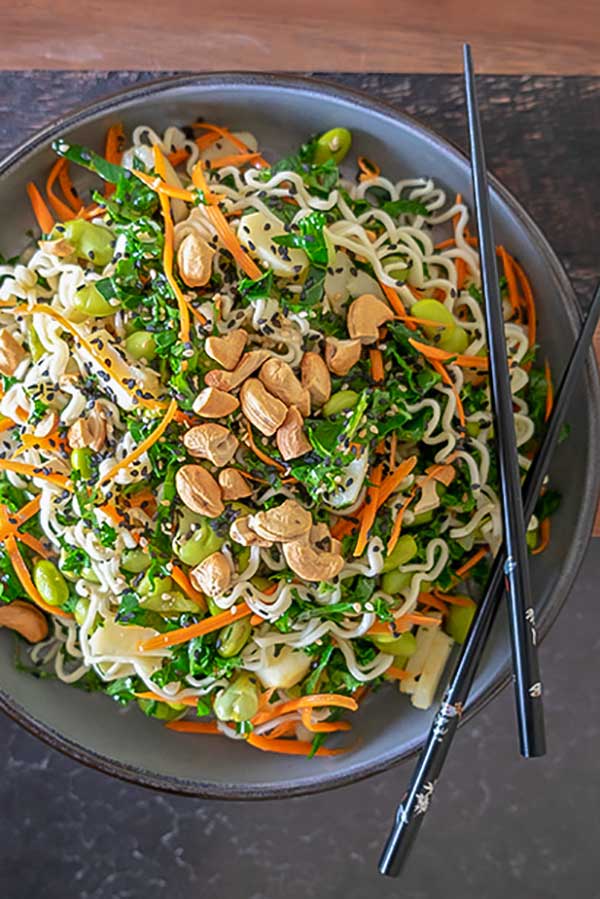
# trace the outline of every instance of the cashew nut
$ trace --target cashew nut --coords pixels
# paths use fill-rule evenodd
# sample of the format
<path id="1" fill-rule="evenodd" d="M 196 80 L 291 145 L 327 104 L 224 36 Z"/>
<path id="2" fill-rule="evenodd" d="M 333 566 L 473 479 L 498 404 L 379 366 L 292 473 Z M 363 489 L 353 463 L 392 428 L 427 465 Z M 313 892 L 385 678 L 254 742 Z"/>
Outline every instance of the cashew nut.
<path id="1" fill-rule="evenodd" d="M 224 506 L 222 500 L 221 489 L 217 482 L 210 473 L 200 465 L 186 464 L 177 471 L 175 480 L 178 494 L 185 505 L 192 511 L 210 518 L 216 518 L 224 512 Z"/>
<path id="2" fill-rule="evenodd" d="M 274 541 L 260 536 L 249 526 L 250 515 L 245 516 L 240 516 L 234 520 L 230 527 L 230 535 L 233 541 L 244 546 L 271 547 Z"/>
<path id="3" fill-rule="evenodd" d="M 278 506 L 265 511 L 261 511 L 251 516 L 248 523 L 250 528 L 256 532 L 259 536 L 269 540 L 282 542 L 297 541 L 308 536 L 312 525 L 312 514 L 296 501 L 288 499 Z"/>
<path id="4" fill-rule="evenodd" d="M 331 379 L 328 368 L 322 358 L 317 353 L 311 352 L 304 353 L 301 363 L 301 374 L 302 384 L 309 392 L 311 401 L 314 406 L 319 407 L 325 404 L 331 396 Z"/>
<path id="5" fill-rule="evenodd" d="M 360 339 L 341 340 L 331 337 L 327 337 L 325 343 L 325 359 L 330 371 L 337 375 L 343 376 L 347 374 L 351 369 L 359 360 L 361 355 L 362 345 Z"/>
<path id="6" fill-rule="evenodd" d="M 194 587 L 205 594 L 213 597 L 224 593 L 231 584 L 232 574 L 231 564 L 227 556 L 218 551 L 210 555 L 190 571 L 190 579 Z"/>
<path id="7" fill-rule="evenodd" d="M 237 366 L 248 339 L 248 335 L 246 331 L 242 329 L 235 329 L 222 336 L 212 336 L 207 338 L 205 342 L 205 350 L 208 356 L 217 362 L 224 368 L 231 372 Z"/>
<path id="8" fill-rule="evenodd" d="M 232 371 L 212 370 L 205 375 L 205 385 L 215 387 L 224 391 L 229 391 L 233 390 L 239 386 L 262 365 L 271 354 L 266 350 L 257 350 L 244 354 L 241 358 L 238 364 Z"/>
<path id="9" fill-rule="evenodd" d="M 222 495 L 224 500 L 234 500 L 246 497 L 252 495 L 252 489 L 240 471 L 234 468 L 223 468 L 218 475 L 218 482 L 222 490 Z"/>
<path id="10" fill-rule="evenodd" d="M 283 544 L 283 553 L 288 565 L 300 578 L 310 581 L 329 581 L 336 577 L 344 567 L 344 559 L 339 550 L 340 546 L 339 541 L 333 540 L 326 525 L 320 524 L 311 529 L 309 541 L 305 539 Z"/>
<path id="11" fill-rule="evenodd" d="M 4 329 L 0 332 L 0 373 L 6 376 L 12 376 L 20 363 L 24 359 L 27 354 L 21 345 L 12 336 L 8 330 Z"/>
<path id="12" fill-rule="evenodd" d="M 183 438 L 184 445 L 190 454 L 196 458 L 207 459 L 219 468 L 226 465 L 231 461 L 240 443 L 233 433 L 224 426 L 214 423 L 206 423 L 192 428 L 186 432 Z"/>
<path id="13" fill-rule="evenodd" d="M 273 435 L 287 417 L 287 406 L 267 391 L 261 382 L 255 378 L 249 378 L 242 386 L 240 393 L 242 411 L 249 421 L 263 434 L 267 436 Z"/>
<path id="14" fill-rule="evenodd" d="M 178 247 L 177 258 L 180 275 L 184 283 L 189 287 L 198 287 L 206 285 L 210 279 L 212 272 L 212 262 L 215 251 L 207 242 L 194 232 L 189 232 Z"/>
<path id="15" fill-rule="evenodd" d="M 311 445 L 305 433 L 303 426 L 303 418 L 296 406 L 291 406 L 282 425 L 278 429 L 276 435 L 276 440 L 277 446 L 284 460 L 288 461 L 303 455 L 311 450 Z"/>
<path id="16" fill-rule="evenodd" d="M 36 643 L 46 639 L 48 632 L 48 626 L 47 619 L 39 609 L 27 602 L 16 600 L 9 604 L 0 606 L 0 627 L 5 627 L 18 633 L 31 643 Z"/>
<path id="17" fill-rule="evenodd" d="M 348 332 L 351 338 L 359 338 L 363 344 L 375 343 L 379 334 L 378 330 L 381 325 L 394 319 L 394 313 L 388 305 L 372 294 L 364 294 L 354 300 L 350 305 L 347 316 L 347 324 Z"/>
<path id="18" fill-rule="evenodd" d="M 263 364 L 259 374 L 259 378 L 270 393 L 276 397 L 288 406 L 295 405 L 306 418 L 310 413 L 310 393 L 300 382 L 294 373 L 290 365 L 278 358 L 272 357 Z"/>
<path id="19" fill-rule="evenodd" d="M 95 452 L 99 452 L 105 444 L 107 431 L 106 421 L 101 407 L 97 402 L 93 410 L 87 418 L 78 419 L 70 427 L 68 431 L 67 438 L 69 444 L 72 449 L 76 449 L 89 448 Z"/>
<path id="20" fill-rule="evenodd" d="M 233 413 L 240 405 L 238 399 L 227 392 L 211 387 L 207 387 L 200 392 L 193 405 L 193 411 L 202 417 L 209 418 L 223 418 Z"/>

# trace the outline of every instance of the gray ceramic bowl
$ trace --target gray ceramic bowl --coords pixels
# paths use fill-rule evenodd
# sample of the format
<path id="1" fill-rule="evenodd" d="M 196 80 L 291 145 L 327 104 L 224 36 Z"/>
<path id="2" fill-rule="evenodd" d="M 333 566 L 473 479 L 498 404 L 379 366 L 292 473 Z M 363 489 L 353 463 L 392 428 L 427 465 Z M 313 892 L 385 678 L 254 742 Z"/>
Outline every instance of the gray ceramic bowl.
<path id="1" fill-rule="evenodd" d="M 369 698 L 353 720 L 360 744 L 345 756 L 310 761 L 261 753 L 229 740 L 173 734 L 133 710 L 127 714 L 105 696 L 88 695 L 57 682 L 36 680 L 14 669 L 10 635 L 0 634 L 0 707 L 30 731 L 76 759 L 108 773 L 144 785 L 197 796 L 227 798 L 271 798 L 313 792 L 344 784 L 383 770 L 416 752 L 426 735 L 433 713 L 417 712 L 390 687 Z M 22 248 L 24 230 L 35 226 L 25 194 L 25 183 L 32 178 L 41 182 L 51 162 L 50 142 L 59 135 L 100 149 L 107 126 L 121 120 L 128 129 L 143 122 L 160 130 L 170 123 L 188 123 L 198 116 L 255 132 L 268 157 L 288 153 L 309 135 L 341 124 L 353 130 L 355 152 L 374 158 L 391 177 L 429 174 L 453 193 L 459 191 L 471 201 L 470 169 L 462 153 L 414 121 L 363 96 L 323 83 L 292 77 L 238 74 L 181 77 L 144 85 L 111 97 L 54 124 L 21 147 L 0 167 L 1 249 L 8 256 Z M 571 436 L 556 453 L 551 472 L 552 482 L 565 496 L 553 529 L 550 551 L 533 559 L 533 585 L 538 600 L 540 632 L 546 632 L 568 593 L 580 563 L 590 532 L 597 499 L 599 384 L 592 358 L 574 399 Z M 539 306 L 540 341 L 555 373 L 562 371 L 580 320 L 576 300 L 563 269 L 541 232 L 509 193 L 494 181 L 493 212 L 497 239 L 517 254 L 532 280 Z M 473 689 L 469 712 L 479 710 L 509 679 L 509 649 L 504 618 L 501 614 Z"/>

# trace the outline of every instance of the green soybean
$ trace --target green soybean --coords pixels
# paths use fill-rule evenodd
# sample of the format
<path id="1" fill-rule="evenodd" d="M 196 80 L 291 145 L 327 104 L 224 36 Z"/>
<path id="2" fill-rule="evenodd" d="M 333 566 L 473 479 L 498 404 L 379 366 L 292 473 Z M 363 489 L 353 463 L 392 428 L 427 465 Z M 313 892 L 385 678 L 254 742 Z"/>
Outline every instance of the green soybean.
<path id="1" fill-rule="evenodd" d="M 437 300 L 429 298 L 425 298 L 415 302 L 411 307 L 410 312 L 415 317 L 432 321 L 437 324 L 427 325 L 421 326 L 428 337 L 432 338 L 441 331 L 443 335 L 454 330 L 456 325 L 455 320 L 452 314 L 443 303 Z"/>
<path id="2" fill-rule="evenodd" d="M 451 605 L 446 620 L 445 629 L 447 634 L 459 644 L 463 644 L 469 631 L 476 609 L 476 604 L 473 602 L 467 606 Z"/>
<path id="3" fill-rule="evenodd" d="M 225 658 L 230 658 L 237 655 L 245 645 L 250 635 L 252 628 L 250 624 L 249 619 L 245 618 L 234 622 L 221 629 L 218 635 L 217 646 L 217 650 L 220 655 Z"/>
<path id="4" fill-rule="evenodd" d="M 477 438 L 481 430 L 480 426 L 478 422 L 472 421 L 474 422 L 466 422 L 466 430 L 469 436 L 474 437 L 472 438 Z"/>
<path id="5" fill-rule="evenodd" d="M 90 449 L 86 447 L 73 449 L 70 456 L 71 465 L 72 469 L 80 474 L 85 480 L 89 480 L 92 476 L 92 453 Z"/>
<path id="6" fill-rule="evenodd" d="M 397 569 L 395 570 L 384 573 L 382 579 L 382 588 L 384 592 L 390 595 L 395 595 L 410 585 L 414 572 L 402 572 Z"/>
<path id="7" fill-rule="evenodd" d="M 374 645 L 383 652 L 402 657 L 408 658 L 413 655 L 416 650 L 416 637 L 410 632 L 405 632 L 397 637 L 382 635 L 378 635 L 370 638 Z"/>
<path id="8" fill-rule="evenodd" d="M 125 349 L 134 359 L 146 359 L 149 363 L 156 357 L 156 345 L 154 337 L 151 333 L 144 331 L 136 331 L 126 338 L 125 343 Z"/>
<path id="9" fill-rule="evenodd" d="M 48 560 L 39 560 L 35 565 L 33 571 L 33 577 L 35 585 L 43 600 L 50 605 L 57 606 L 63 605 L 67 600 L 69 596 L 69 588 L 66 580 L 55 564 Z"/>
<path id="10" fill-rule="evenodd" d="M 74 219 L 61 225 L 61 230 L 54 229 L 52 237 L 65 239 L 74 246 L 79 258 L 84 258 L 93 262 L 95 266 L 103 267 L 111 261 L 114 251 L 113 244 L 115 239 L 113 233 L 106 227 L 88 222 L 82 219 Z"/>
<path id="11" fill-rule="evenodd" d="M 156 718 L 163 721 L 169 721 L 181 716 L 182 712 L 187 708 L 185 704 L 172 703 L 164 701 L 160 701 L 144 699 L 138 699 L 137 701 L 140 708 L 147 716 Z"/>
<path id="12" fill-rule="evenodd" d="M 255 587 L 262 592 L 264 592 L 270 588 L 272 584 L 272 581 L 265 577 L 256 575 L 250 579 L 251 584 Z"/>
<path id="13" fill-rule="evenodd" d="M 91 583 L 99 584 L 100 580 L 99 579 L 91 567 L 84 567 L 81 572 L 81 577 L 85 580 Z"/>
<path id="14" fill-rule="evenodd" d="M 429 511 L 422 512 L 415 515 L 413 520 L 410 526 L 417 526 L 431 522 L 433 520 L 434 514 L 433 510 L 427 510 Z"/>
<path id="15" fill-rule="evenodd" d="M 535 528 L 526 532 L 526 540 L 527 546 L 531 549 L 535 549 L 538 543 L 539 529 Z"/>
<path id="16" fill-rule="evenodd" d="M 124 570 L 131 573 L 139 573 L 146 570 L 151 565 L 151 559 L 149 554 L 140 549 L 132 549 L 123 551 L 120 567 Z"/>
<path id="17" fill-rule="evenodd" d="M 318 138 L 315 149 L 314 158 L 315 164 L 320 165 L 332 159 L 337 165 L 341 162 L 349 152 L 352 141 L 352 136 L 350 130 L 340 127 L 336 127 L 324 133 Z"/>
<path id="18" fill-rule="evenodd" d="M 398 540 L 392 552 L 384 558 L 383 572 L 388 572 L 393 570 L 406 563 L 416 555 L 418 549 L 415 541 L 413 537 L 409 535 L 402 535 Z"/>
<path id="19" fill-rule="evenodd" d="M 205 598 L 207 603 L 208 610 L 211 616 L 214 616 L 222 613 L 224 610 L 218 606 L 214 599 L 210 596 L 208 594 Z"/>
<path id="20" fill-rule="evenodd" d="M 461 326 L 457 325 L 450 331 L 445 331 L 442 335 L 439 342 L 439 347 L 451 353 L 463 354 L 468 347 L 470 340 L 468 333 Z"/>
<path id="21" fill-rule="evenodd" d="M 198 527 L 188 539 L 181 543 L 176 542 L 175 551 L 179 558 L 186 564 L 191 566 L 195 566 L 199 564 L 210 555 L 220 549 L 224 542 L 224 538 L 218 536 L 210 525 L 208 518 L 203 518 L 200 522 Z"/>
<path id="22" fill-rule="evenodd" d="M 80 597 L 77 602 L 73 611 L 74 616 L 76 623 L 80 626 L 82 626 L 86 617 L 87 613 L 89 609 L 89 600 L 84 597 Z"/>
<path id="23" fill-rule="evenodd" d="M 109 303 L 98 290 L 93 283 L 89 283 L 76 291 L 74 301 L 74 307 L 77 312 L 89 317 L 103 317 L 114 314 L 117 308 Z"/>
<path id="24" fill-rule="evenodd" d="M 249 720 L 257 713 L 259 706 L 259 692 L 255 678 L 248 674 L 242 673 L 222 692 L 214 700 L 214 712 L 218 720 L 240 722 Z"/>
<path id="25" fill-rule="evenodd" d="M 173 587 L 173 581 L 170 576 L 156 577 L 152 579 L 146 574 L 140 582 L 137 589 L 138 593 L 144 597 L 150 597 L 169 592 Z"/>
<path id="26" fill-rule="evenodd" d="M 382 261 L 388 274 L 396 280 L 401 281 L 405 281 L 410 273 L 410 268 L 407 267 L 407 258 L 398 254 L 392 254 L 385 257 Z M 390 268 L 390 266 L 398 264 L 398 268 Z"/>
<path id="27" fill-rule="evenodd" d="M 331 396 L 329 400 L 323 405 L 322 409 L 324 416 L 332 416 L 346 410 L 352 409 L 358 403 L 359 394 L 352 390 L 341 390 Z"/>
<path id="28" fill-rule="evenodd" d="M 27 338 L 29 346 L 29 350 L 33 361 L 36 362 L 44 355 L 45 350 L 35 329 L 30 319 L 28 320 L 26 325 L 27 333 Z"/>
<path id="29" fill-rule="evenodd" d="M 250 559 L 250 547 L 242 547 L 236 554 L 236 559 L 238 572 L 243 573 L 248 566 Z"/>

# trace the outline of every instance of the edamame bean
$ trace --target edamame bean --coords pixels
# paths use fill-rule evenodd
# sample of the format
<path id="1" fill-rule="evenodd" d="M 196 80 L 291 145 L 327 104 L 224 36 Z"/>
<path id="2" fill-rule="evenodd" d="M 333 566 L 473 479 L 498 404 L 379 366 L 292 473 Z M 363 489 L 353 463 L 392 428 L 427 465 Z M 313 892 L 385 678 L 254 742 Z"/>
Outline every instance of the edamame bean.
<path id="1" fill-rule="evenodd" d="M 179 717 L 186 708 L 185 704 L 165 702 L 145 699 L 137 699 L 138 706 L 147 716 L 156 718 L 163 721 L 169 721 Z"/>
<path id="2" fill-rule="evenodd" d="M 229 658 L 238 654 L 245 645 L 250 635 L 252 628 L 248 619 L 246 618 L 233 622 L 220 630 L 218 637 L 217 644 L 217 650 L 220 655 L 225 658 Z"/>
<path id="3" fill-rule="evenodd" d="M 51 561 L 42 559 L 36 562 L 33 571 L 33 577 L 35 585 L 43 600 L 50 605 L 55 606 L 61 606 L 66 602 L 69 596 L 69 588 L 67 582 L 62 574 L 56 566 Z"/>
<path id="4" fill-rule="evenodd" d="M 384 558 L 383 572 L 389 572 L 410 561 L 417 553 L 417 545 L 413 537 L 409 535 L 402 535 L 398 540 L 392 552 Z"/>
<path id="5" fill-rule="evenodd" d="M 352 136 L 350 131 L 344 128 L 338 127 L 330 130 L 322 134 L 317 141 L 314 156 L 314 160 L 315 164 L 320 165 L 331 159 L 337 164 L 341 162 L 349 152 L 352 141 Z"/>
<path id="6" fill-rule="evenodd" d="M 109 303 L 98 290 L 93 283 L 89 283 L 76 291 L 74 301 L 74 307 L 77 312 L 90 317 L 103 317 L 114 314 L 118 308 Z"/>
<path id="7" fill-rule="evenodd" d="M 177 613 L 186 612 L 198 612 L 198 605 L 193 601 L 189 599 L 180 591 L 176 589 L 171 589 L 173 590 L 162 592 L 157 591 L 140 597 L 140 605 L 145 609 L 153 611 L 168 617 Z"/>
<path id="8" fill-rule="evenodd" d="M 139 573 L 146 570 L 151 563 L 151 557 L 141 549 L 130 549 L 124 551 L 122 555 L 120 566 L 123 570 L 132 573 Z"/>
<path id="9" fill-rule="evenodd" d="M 179 558 L 186 564 L 191 566 L 195 566 L 199 564 L 206 558 L 213 553 L 219 550 L 223 544 L 224 538 L 218 536 L 208 523 L 208 519 L 204 518 L 200 523 L 199 526 L 189 539 L 182 543 L 176 541 L 175 550 Z"/>
<path id="10" fill-rule="evenodd" d="M 382 263 L 387 273 L 396 280 L 401 281 L 405 281 L 410 273 L 410 269 L 407 265 L 407 258 L 398 254 L 392 254 L 383 258 Z M 398 268 L 391 268 L 390 266 L 398 264 Z"/>
<path id="11" fill-rule="evenodd" d="M 411 527 L 431 522 L 433 519 L 433 509 L 425 512 L 419 513 L 415 515 L 410 525 Z M 407 523 L 407 527 L 409 526 Z"/>
<path id="12" fill-rule="evenodd" d="M 449 309 L 441 302 L 437 300 L 429 298 L 424 298 L 415 302 L 410 309 L 410 314 L 418 318 L 425 319 L 437 323 L 423 325 L 422 327 L 427 336 L 431 338 L 440 333 L 445 334 L 454 330 L 455 326 L 455 320 Z"/>
<path id="13" fill-rule="evenodd" d="M 135 359 L 144 359 L 149 363 L 156 357 L 156 344 L 152 334 L 145 331 L 138 331 L 131 334 L 125 341 L 125 350 Z"/>
<path id="14" fill-rule="evenodd" d="M 74 616 L 76 623 L 80 626 L 82 626 L 87 615 L 89 608 L 89 600 L 84 597 L 80 597 L 77 602 L 73 611 Z"/>
<path id="15" fill-rule="evenodd" d="M 59 232 L 56 228 L 52 235 L 55 238 L 62 237 L 75 247 L 78 257 L 91 260 L 97 267 L 103 267 L 111 261 L 113 254 L 113 248 L 114 236 L 110 230 L 103 226 L 91 223 L 81 219 L 74 219 L 61 225 Z"/>
<path id="16" fill-rule="evenodd" d="M 439 343 L 440 348 L 453 353 L 464 354 L 470 342 L 470 338 L 465 329 L 456 324 L 453 330 L 442 333 Z"/>
<path id="17" fill-rule="evenodd" d="M 259 591 L 264 592 L 268 590 L 271 586 L 273 581 L 268 580 L 270 579 L 257 575 L 250 579 L 251 584 L 259 590 Z"/>
<path id="18" fill-rule="evenodd" d="M 526 542 L 529 549 L 533 549 L 537 546 L 539 534 L 539 529 L 535 528 L 526 532 Z"/>
<path id="19" fill-rule="evenodd" d="M 33 361 L 36 362 L 42 357 L 45 351 L 38 335 L 33 325 L 29 319 L 27 325 L 27 338 L 29 346 L 29 350 Z"/>
<path id="20" fill-rule="evenodd" d="M 246 673 L 242 673 L 225 689 L 214 700 L 214 712 L 218 720 L 240 722 L 249 720 L 257 713 L 259 706 L 259 692 L 255 678 Z"/>
<path id="21" fill-rule="evenodd" d="M 238 572 L 243 573 L 248 566 L 250 559 L 250 547 L 242 547 L 236 555 L 236 560 Z"/>
<path id="22" fill-rule="evenodd" d="M 205 598 L 210 615 L 213 616 L 220 614 L 225 610 L 219 607 L 215 601 L 211 596 L 207 595 Z"/>
<path id="23" fill-rule="evenodd" d="M 414 572 L 402 572 L 397 569 L 395 570 L 384 573 L 382 579 L 382 588 L 384 592 L 390 595 L 395 595 L 410 585 Z"/>
<path id="24" fill-rule="evenodd" d="M 81 577 L 85 580 L 91 583 L 99 584 L 100 581 L 96 574 L 91 567 L 84 567 L 81 572 Z"/>
<path id="25" fill-rule="evenodd" d="M 359 394 L 352 390 L 341 390 L 332 395 L 328 401 L 323 405 L 322 409 L 324 416 L 332 416 L 346 410 L 352 409 L 358 403 Z"/>
<path id="26" fill-rule="evenodd" d="M 86 447 L 73 449 L 70 456 L 71 465 L 72 469 L 80 474 L 85 480 L 89 480 L 92 476 L 92 462 L 91 464 L 92 453 L 90 449 Z"/>
<path id="27" fill-rule="evenodd" d="M 384 635 L 378 635 L 370 638 L 374 645 L 383 652 L 391 654 L 395 656 L 402 656 L 408 659 L 416 650 L 416 637 L 410 632 L 405 632 L 396 637 Z"/>
<path id="28" fill-rule="evenodd" d="M 141 597 L 150 597 L 169 592 L 173 587 L 173 581 L 170 576 L 156 577 L 152 579 L 146 574 L 139 583 L 137 590 Z"/>
<path id="29" fill-rule="evenodd" d="M 446 619 L 445 630 L 447 634 L 459 644 L 463 644 L 467 636 L 475 613 L 476 607 L 475 601 L 466 606 L 451 604 Z"/>
<path id="30" fill-rule="evenodd" d="M 473 421 L 466 423 L 466 430 L 468 435 L 472 437 L 477 438 L 481 430 L 480 426 L 478 422 Z"/>

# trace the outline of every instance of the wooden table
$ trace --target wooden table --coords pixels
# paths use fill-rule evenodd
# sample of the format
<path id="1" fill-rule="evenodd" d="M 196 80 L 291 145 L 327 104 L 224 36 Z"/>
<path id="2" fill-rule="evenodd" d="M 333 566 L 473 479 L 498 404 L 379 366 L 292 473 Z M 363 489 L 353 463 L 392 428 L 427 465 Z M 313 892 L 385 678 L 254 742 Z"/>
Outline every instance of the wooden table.
<path id="1" fill-rule="evenodd" d="M 583 303 L 589 302 L 595 280 L 600 276 L 600 171 L 598 152 L 600 145 L 600 78 L 551 76 L 483 76 L 480 80 L 479 95 L 489 166 L 540 224 L 566 268 Z M 138 72 L 0 72 L 0 155 L 6 153 L 18 139 L 24 138 L 63 112 L 123 87 L 151 79 L 160 73 Z M 458 75 L 325 74 L 321 76 L 359 89 L 415 116 L 463 147 L 465 143 L 465 120 L 462 78 Z M 600 513 L 594 531 L 600 536 Z M 600 331 L 597 335 L 597 349 L 600 353 Z"/>

